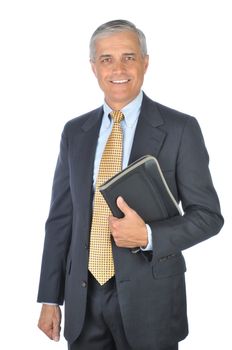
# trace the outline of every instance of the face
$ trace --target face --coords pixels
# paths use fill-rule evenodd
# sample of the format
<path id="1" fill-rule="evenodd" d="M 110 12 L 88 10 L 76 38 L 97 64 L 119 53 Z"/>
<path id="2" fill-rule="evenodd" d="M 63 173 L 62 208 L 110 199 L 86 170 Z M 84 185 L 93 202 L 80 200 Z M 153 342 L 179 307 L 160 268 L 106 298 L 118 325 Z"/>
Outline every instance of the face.
<path id="1" fill-rule="evenodd" d="M 135 98 L 139 93 L 144 79 L 144 75 L 148 66 L 148 56 L 143 57 L 141 52 L 137 35 L 133 32 L 129 31 L 125 31 L 97 39 L 95 45 L 96 53 L 94 62 L 91 61 L 92 69 L 98 81 L 100 87 L 104 93 L 106 102 L 112 109 L 117 110 L 121 109 Z"/>

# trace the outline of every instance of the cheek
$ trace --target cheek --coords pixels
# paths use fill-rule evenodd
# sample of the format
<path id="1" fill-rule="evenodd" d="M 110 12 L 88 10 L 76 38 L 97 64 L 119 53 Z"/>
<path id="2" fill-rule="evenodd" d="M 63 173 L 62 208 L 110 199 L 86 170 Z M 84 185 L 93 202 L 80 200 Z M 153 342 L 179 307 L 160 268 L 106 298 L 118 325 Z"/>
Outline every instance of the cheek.
<path id="1" fill-rule="evenodd" d="M 144 77 L 145 71 L 141 69 L 138 73 L 138 74 L 137 78 L 138 82 L 142 82 L 144 79 Z"/>
<path id="2" fill-rule="evenodd" d="M 133 72 L 131 72 L 134 77 L 136 82 L 141 82 L 139 81 L 143 80 L 144 73 L 145 73 L 143 68 L 141 67 L 138 68 L 133 70 Z"/>
<path id="3" fill-rule="evenodd" d="M 98 73 L 97 77 L 99 81 L 104 82 L 106 80 L 107 74 L 105 71 L 98 71 Z"/>
<path id="4" fill-rule="evenodd" d="M 104 80 L 102 74 L 101 74 L 98 72 L 96 72 L 95 76 L 97 80 L 99 85 L 102 86 L 104 84 Z"/>

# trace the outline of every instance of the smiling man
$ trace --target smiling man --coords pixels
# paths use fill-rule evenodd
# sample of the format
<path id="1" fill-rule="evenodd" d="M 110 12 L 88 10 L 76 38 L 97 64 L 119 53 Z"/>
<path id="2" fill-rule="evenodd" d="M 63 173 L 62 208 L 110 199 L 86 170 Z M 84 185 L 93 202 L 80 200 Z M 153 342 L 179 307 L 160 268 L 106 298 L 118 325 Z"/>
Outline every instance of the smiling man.
<path id="1" fill-rule="evenodd" d="M 144 52 L 142 52 L 139 43 L 138 35 L 134 32 L 130 31 L 125 31 L 109 36 L 103 36 L 95 42 L 94 56 L 91 57 L 91 63 L 93 71 L 98 81 L 100 88 L 104 91 L 106 103 L 114 110 L 120 110 L 127 105 L 139 95 L 140 91 L 148 65 L 148 55 Z"/>
<path id="2" fill-rule="evenodd" d="M 133 23 L 123 20 L 115 20 L 102 25 L 93 33 L 90 43 L 90 61 L 92 69 L 104 94 L 104 103 L 102 107 L 69 121 L 63 130 L 59 156 L 55 172 L 50 210 L 47 222 L 38 299 L 43 304 L 38 326 L 50 339 L 58 341 L 60 336 L 61 311 L 59 306 L 65 302 L 65 335 L 70 350 L 177 350 L 179 342 L 188 335 L 188 327 L 186 309 L 185 273 L 186 267 L 182 251 L 218 233 L 223 224 L 219 203 L 208 168 L 208 156 L 199 126 L 195 118 L 171 109 L 149 99 L 141 90 L 149 59 L 148 59 L 145 35 Z M 117 205 L 125 215 L 121 220 L 112 216 L 109 209 L 99 191 L 99 186 L 105 181 L 133 161 L 146 154 L 154 155 L 158 160 L 168 184 L 177 202 L 181 202 L 184 212 L 184 216 L 176 216 L 165 220 L 146 223 L 120 196 L 117 200 Z M 132 253 L 137 246 L 137 253 Z"/>

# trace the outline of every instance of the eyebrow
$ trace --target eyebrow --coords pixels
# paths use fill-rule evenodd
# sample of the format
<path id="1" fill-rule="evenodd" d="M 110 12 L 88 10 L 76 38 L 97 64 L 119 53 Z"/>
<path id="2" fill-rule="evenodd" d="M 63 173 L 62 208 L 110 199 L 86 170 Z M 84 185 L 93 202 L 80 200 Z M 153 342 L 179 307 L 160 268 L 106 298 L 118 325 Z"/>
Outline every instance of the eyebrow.
<path id="1" fill-rule="evenodd" d="M 136 54 L 132 52 L 133 53 L 124 53 L 123 56 L 136 56 Z"/>
<path id="2" fill-rule="evenodd" d="M 109 54 L 103 54 L 99 56 L 98 59 L 107 58 L 109 58 L 113 56 Z"/>
<path id="3" fill-rule="evenodd" d="M 99 59 L 105 58 L 109 58 L 113 56 L 110 54 L 103 54 L 99 56 Z M 130 53 L 123 53 L 122 56 L 136 56 L 136 54 L 132 52 Z"/>

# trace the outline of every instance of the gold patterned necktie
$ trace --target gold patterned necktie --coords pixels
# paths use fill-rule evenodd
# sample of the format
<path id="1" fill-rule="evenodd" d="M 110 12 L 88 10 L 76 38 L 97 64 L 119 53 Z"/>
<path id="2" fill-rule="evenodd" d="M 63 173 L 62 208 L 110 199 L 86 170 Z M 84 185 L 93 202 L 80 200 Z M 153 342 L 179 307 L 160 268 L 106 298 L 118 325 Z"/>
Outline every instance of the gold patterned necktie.
<path id="1" fill-rule="evenodd" d="M 122 153 L 123 137 L 120 123 L 124 116 L 121 111 L 112 111 L 111 116 L 114 122 L 112 130 L 105 147 L 100 164 L 96 184 L 93 207 L 93 213 L 90 237 L 89 266 L 88 266 L 89 270 L 100 284 L 102 285 L 110 279 L 115 274 L 113 257 L 112 252 L 111 235 L 110 233 L 108 219 L 111 212 L 103 197 L 99 191 L 99 186 L 113 176 L 122 169 Z"/>

